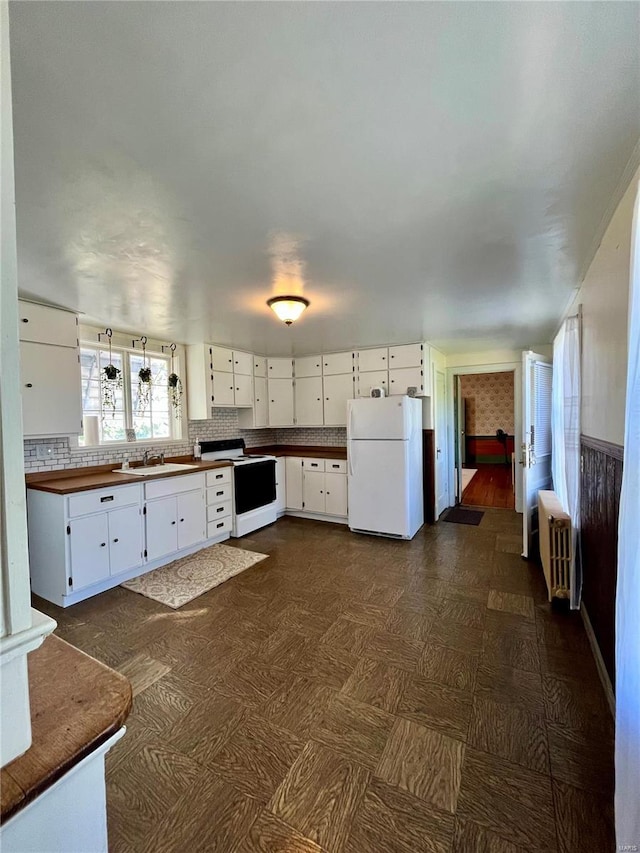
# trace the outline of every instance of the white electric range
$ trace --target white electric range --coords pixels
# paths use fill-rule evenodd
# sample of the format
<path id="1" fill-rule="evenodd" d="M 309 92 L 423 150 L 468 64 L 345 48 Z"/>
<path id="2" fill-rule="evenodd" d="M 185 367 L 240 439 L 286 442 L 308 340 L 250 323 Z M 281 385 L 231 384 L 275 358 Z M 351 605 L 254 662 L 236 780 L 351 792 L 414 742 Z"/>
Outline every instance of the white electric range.
<path id="1" fill-rule="evenodd" d="M 276 500 L 276 457 L 271 455 L 254 455 L 245 453 L 244 438 L 200 442 L 202 461 L 227 461 L 233 463 L 233 511 L 231 536 L 237 538 L 277 521 Z"/>

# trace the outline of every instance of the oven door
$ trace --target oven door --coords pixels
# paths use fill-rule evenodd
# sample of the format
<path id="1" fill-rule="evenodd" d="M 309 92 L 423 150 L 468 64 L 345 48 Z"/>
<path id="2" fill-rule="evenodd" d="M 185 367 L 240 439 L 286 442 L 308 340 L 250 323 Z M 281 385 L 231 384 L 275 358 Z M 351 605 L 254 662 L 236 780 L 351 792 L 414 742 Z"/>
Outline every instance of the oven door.
<path id="1" fill-rule="evenodd" d="M 235 513 L 239 515 L 272 503 L 276 498 L 276 460 L 266 460 L 234 467 L 235 503 Z"/>

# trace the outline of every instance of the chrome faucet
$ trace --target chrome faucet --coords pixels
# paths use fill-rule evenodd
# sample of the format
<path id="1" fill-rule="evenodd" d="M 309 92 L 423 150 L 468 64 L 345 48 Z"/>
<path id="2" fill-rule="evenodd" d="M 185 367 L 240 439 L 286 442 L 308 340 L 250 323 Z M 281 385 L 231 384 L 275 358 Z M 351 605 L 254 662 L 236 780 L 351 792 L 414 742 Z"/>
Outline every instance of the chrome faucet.
<path id="1" fill-rule="evenodd" d="M 164 452 L 154 455 L 150 455 L 149 450 L 145 450 L 143 456 L 142 463 L 143 467 L 151 465 L 164 465 L 165 462 L 164 457 Z"/>

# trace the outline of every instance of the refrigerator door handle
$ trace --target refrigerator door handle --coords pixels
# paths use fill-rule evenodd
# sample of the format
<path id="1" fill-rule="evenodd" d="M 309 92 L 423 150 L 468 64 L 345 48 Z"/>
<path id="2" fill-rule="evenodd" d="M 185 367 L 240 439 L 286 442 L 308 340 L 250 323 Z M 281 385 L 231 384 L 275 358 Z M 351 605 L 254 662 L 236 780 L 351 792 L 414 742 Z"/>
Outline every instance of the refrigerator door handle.
<path id="1" fill-rule="evenodd" d="M 354 474 L 352 462 L 353 452 L 353 441 L 350 440 L 348 443 L 348 459 L 349 475 L 352 476 Z"/>

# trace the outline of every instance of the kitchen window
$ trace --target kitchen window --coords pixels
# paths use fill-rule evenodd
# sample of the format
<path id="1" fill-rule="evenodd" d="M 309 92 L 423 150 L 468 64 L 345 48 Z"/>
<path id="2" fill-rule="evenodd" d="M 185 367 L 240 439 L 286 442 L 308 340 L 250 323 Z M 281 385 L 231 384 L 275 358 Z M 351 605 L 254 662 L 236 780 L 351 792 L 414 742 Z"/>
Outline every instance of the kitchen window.
<path id="1" fill-rule="evenodd" d="M 171 370 L 170 355 L 146 352 L 146 366 L 151 367 L 151 385 L 149 394 L 143 393 L 138 376 L 140 369 L 145 366 L 142 351 L 112 346 L 111 363 L 119 370 L 122 381 L 119 387 L 114 388 L 111 401 L 106 402 L 102 379 L 105 367 L 109 364 L 109 350 L 104 347 L 82 343 L 80 351 L 84 434 L 79 439 L 80 447 L 131 442 L 135 433 L 135 441 L 168 441 L 181 438 L 181 415 L 172 407 L 168 391 L 168 377 Z"/>

